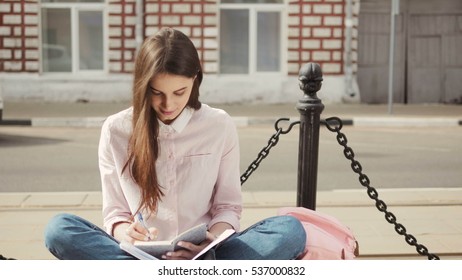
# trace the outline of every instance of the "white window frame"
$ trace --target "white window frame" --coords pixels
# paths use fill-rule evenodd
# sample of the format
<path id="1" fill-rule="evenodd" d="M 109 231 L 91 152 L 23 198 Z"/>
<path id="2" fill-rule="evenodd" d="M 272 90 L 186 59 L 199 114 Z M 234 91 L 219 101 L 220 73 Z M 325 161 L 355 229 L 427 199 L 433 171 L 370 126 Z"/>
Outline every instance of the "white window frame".
<path id="1" fill-rule="evenodd" d="M 108 53 L 108 40 L 107 36 L 108 32 L 108 16 L 105 2 L 101 3 L 41 3 L 39 11 L 40 18 L 39 23 L 39 34 L 40 38 L 39 42 L 40 64 L 40 73 L 48 75 L 76 74 L 87 75 L 101 74 L 108 73 L 109 56 Z M 42 64 L 43 56 L 42 47 L 43 43 L 42 38 L 43 38 L 42 31 L 42 19 L 41 12 L 42 8 L 70 9 L 71 19 L 71 39 L 72 43 L 71 47 L 72 53 L 72 70 L 69 72 L 43 72 L 43 62 Z M 80 63 L 79 59 L 80 55 L 79 48 L 79 23 L 78 19 L 79 11 L 101 11 L 103 19 L 103 70 L 80 70 Z"/>
<path id="2" fill-rule="evenodd" d="M 249 72 L 245 74 L 218 73 L 222 75 L 266 75 L 287 73 L 287 40 L 288 36 L 287 32 L 287 15 L 285 2 L 278 4 L 250 4 L 242 3 L 236 4 L 228 3 L 219 5 L 220 16 L 221 10 L 228 9 L 226 10 L 239 9 L 249 9 L 249 64 L 248 66 Z M 279 12 L 280 16 L 280 67 L 279 71 L 257 71 L 257 16 L 258 12 Z M 221 58 L 219 56 L 219 64 Z M 219 19 L 219 24 L 222 24 Z M 219 28 L 221 32 L 221 25 Z"/>

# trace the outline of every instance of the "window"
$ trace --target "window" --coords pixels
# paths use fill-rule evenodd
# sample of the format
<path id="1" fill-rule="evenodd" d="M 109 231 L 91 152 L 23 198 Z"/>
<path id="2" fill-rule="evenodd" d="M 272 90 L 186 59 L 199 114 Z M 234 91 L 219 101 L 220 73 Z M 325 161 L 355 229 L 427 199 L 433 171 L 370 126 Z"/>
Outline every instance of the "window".
<path id="1" fill-rule="evenodd" d="M 41 13 L 41 26 L 42 72 L 66 72 L 70 73 L 104 71 L 105 67 L 104 57 L 104 18 L 103 14 L 104 4 L 104 0 L 42 0 Z"/>
<path id="2" fill-rule="evenodd" d="M 282 0 L 255 0 L 251 1 L 227 0 L 222 0 L 220 8 L 220 73 L 227 74 L 242 74 L 282 72 L 283 51 L 282 28 L 282 11 L 284 7 Z"/>

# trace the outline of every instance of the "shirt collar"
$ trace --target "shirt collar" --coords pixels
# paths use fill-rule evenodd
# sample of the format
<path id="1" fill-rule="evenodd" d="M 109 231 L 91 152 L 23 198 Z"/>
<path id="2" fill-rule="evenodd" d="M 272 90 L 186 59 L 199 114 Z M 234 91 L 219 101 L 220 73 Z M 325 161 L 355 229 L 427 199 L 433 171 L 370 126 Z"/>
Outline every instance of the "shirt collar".
<path id="1" fill-rule="evenodd" d="M 178 133 L 182 132 L 184 128 L 185 128 L 189 121 L 192 117 L 194 111 L 195 110 L 189 107 L 185 107 L 178 117 L 169 125 L 164 124 L 162 121 L 158 120 L 161 129 L 168 129 L 169 127 L 174 129 Z"/>

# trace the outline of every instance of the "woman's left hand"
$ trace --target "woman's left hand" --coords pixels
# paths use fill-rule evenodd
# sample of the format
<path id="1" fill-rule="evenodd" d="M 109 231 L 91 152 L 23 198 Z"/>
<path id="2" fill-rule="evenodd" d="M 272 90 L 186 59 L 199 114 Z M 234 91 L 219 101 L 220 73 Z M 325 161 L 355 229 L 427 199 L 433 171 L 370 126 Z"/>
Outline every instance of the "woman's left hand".
<path id="1" fill-rule="evenodd" d="M 177 244 L 183 248 L 185 248 L 173 252 L 169 252 L 165 255 L 162 256 L 162 259 L 171 260 L 190 260 L 208 245 L 216 238 L 214 235 L 207 231 L 206 239 L 200 244 L 196 245 L 192 243 L 184 241 L 181 241 Z"/>

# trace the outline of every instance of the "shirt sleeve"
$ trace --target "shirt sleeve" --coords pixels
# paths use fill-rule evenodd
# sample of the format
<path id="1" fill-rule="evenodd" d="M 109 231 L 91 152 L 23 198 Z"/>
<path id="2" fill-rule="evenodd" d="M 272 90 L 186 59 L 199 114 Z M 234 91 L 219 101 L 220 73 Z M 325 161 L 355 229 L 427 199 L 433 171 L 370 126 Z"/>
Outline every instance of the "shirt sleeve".
<path id="1" fill-rule="evenodd" d="M 124 221 L 131 221 L 131 212 L 124 194 L 122 190 L 118 173 L 115 162 L 115 150 L 111 140 L 111 125 L 109 120 L 106 120 L 102 127 L 98 151 L 98 159 L 102 186 L 103 206 L 102 210 L 103 218 L 103 222 L 105 229 L 108 234 L 113 235 L 113 228 L 114 224 Z"/>
<path id="2" fill-rule="evenodd" d="M 242 207 L 242 200 L 240 179 L 239 170 L 240 155 L 237 131 L 234 123 L 231 117 L 227 116 L 225 128 L 223 149 L 215 188 L 215 192 L 211 211 L 212 215 L 212 219 L 209 224 L 210 227 L 219 222 L 225 222 L 231 224 L 236 231 L 238 231 L 240 227 L 239 221 L 241 217 Z"/>

